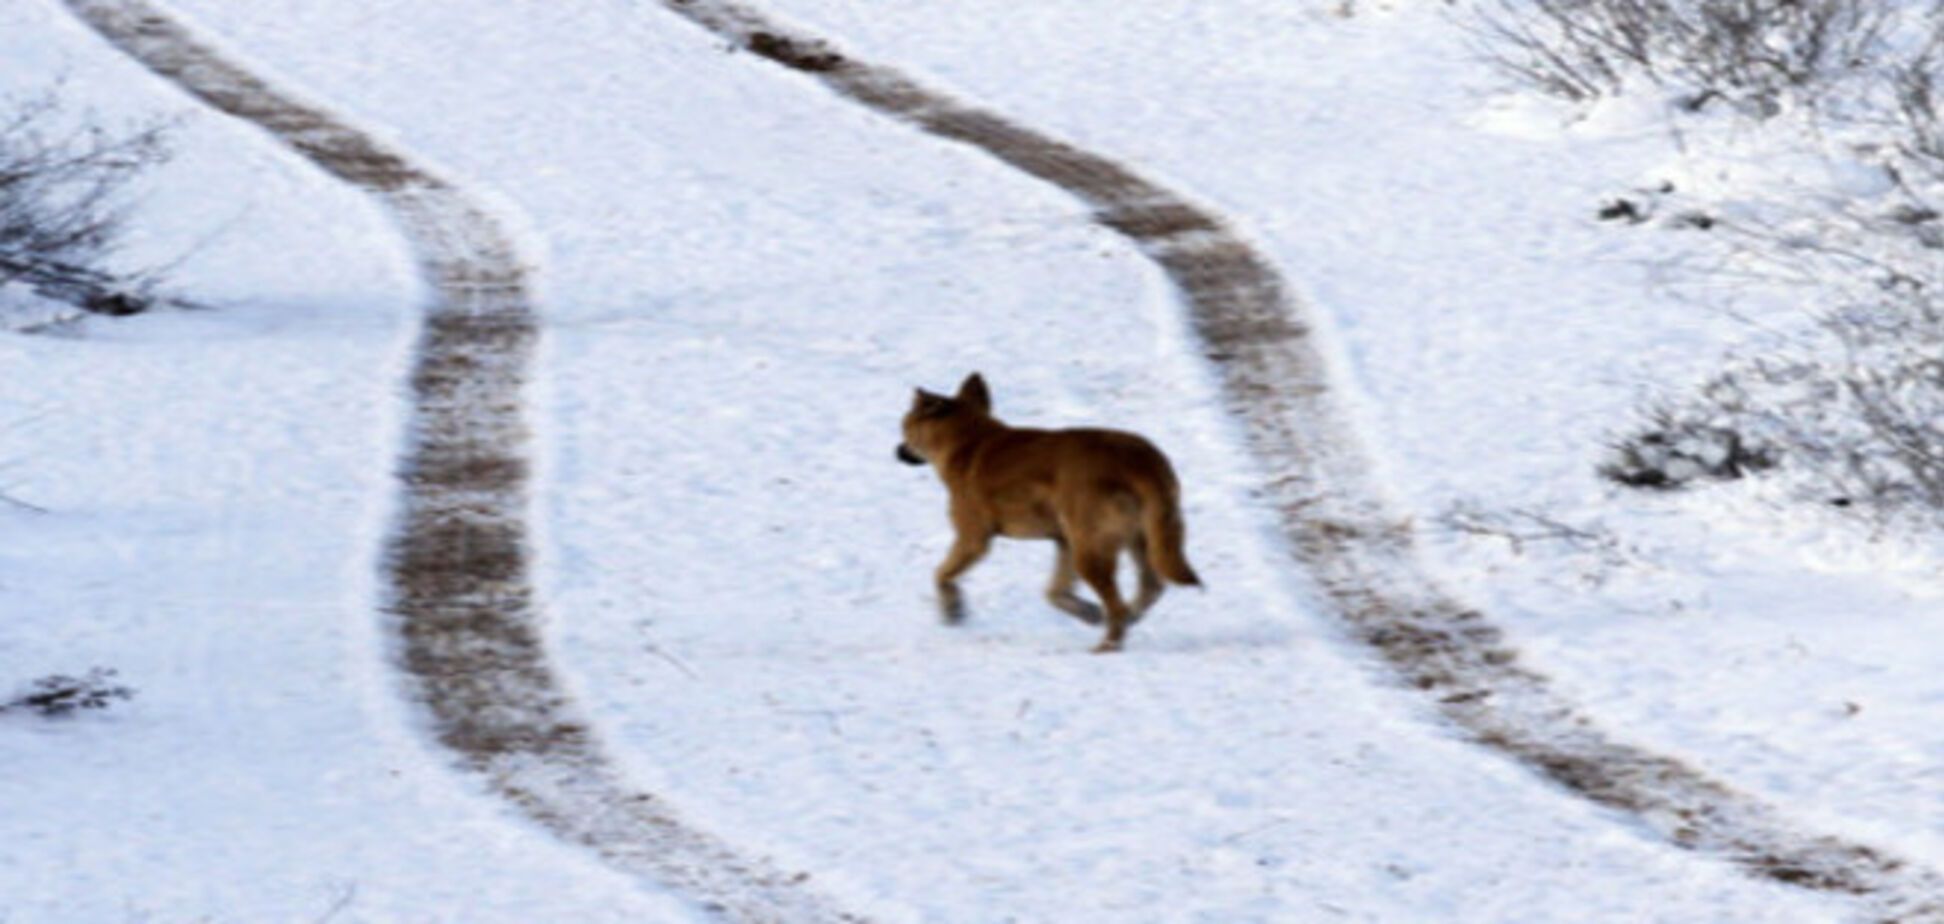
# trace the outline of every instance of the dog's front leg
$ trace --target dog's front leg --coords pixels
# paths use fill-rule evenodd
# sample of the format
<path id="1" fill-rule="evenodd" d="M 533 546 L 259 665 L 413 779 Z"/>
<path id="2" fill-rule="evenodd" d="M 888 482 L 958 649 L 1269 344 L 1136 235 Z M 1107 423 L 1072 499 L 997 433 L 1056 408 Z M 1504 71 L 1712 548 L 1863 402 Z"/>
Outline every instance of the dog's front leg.
<path id="1" fill-rule="evenodd" d="M 957 578 L 980 560 L 989 549 L 991 534 L 983 532 L 971 533 L 961 530 L 947 556 L 937 569 L 935 579 L 942 618 L 948 625 L 960 624 L 966 616 L 962 593 L 957 584 Z"/>

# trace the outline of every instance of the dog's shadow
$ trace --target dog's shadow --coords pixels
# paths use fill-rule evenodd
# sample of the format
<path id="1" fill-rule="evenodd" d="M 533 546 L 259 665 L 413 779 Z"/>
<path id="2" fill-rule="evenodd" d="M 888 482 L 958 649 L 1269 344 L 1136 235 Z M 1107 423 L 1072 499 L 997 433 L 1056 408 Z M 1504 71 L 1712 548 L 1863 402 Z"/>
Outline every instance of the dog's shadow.
<path id="1" fill-rule="evenodd" d="M 1144 650 L 1158 653 L 1191 654 L 1230 652 L 1255 652 L 1296 647 L 1300 635 L 1290 627 L 1275 625 L 1259 626 L 1201 632 L 1185 629 L 1179 634 L 1158 632 L 1137 643 L 1130 644 L 1129 651 Z"/>
<path id="2" fill-rule="evenodd" d="M 949 627 L 953 633 L 961 633 L 980 648 L 1050 656 L 1082 655 L 1110 660 L 1118 658 L 1139 658 L 1146 655 L 1190 655 L 1236 653 L 1256 653 L 1295 648 L 1305 637 L 1293 627 L 1273 624 L 1201 630 L 1185 625 L 1177 631 L 1143 625 L 1122 652 L 1104 655 L 1091 655 L 1088 647 L 1091 636 L 1077 621 L 1072 628 L 1026 628 L 1023 621 L 973 619 L 962 625 Z"/>

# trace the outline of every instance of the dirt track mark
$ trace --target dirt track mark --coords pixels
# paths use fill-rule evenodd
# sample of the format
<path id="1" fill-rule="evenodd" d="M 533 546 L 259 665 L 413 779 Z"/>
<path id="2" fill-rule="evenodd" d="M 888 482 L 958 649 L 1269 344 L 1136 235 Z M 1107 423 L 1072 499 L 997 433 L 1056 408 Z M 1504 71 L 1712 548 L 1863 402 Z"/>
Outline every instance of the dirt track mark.
<path id="1" fill-rule="evenodd" d="M 819 80 L 836 93 L 941 137 L 969 144 L 1076 197 L 1092 209 L 1095 221 L 1127 237 L 1160 266 L 1181 292 L 1206 355 L 1220 371 L 1226 408 L 1244 424 L 1248 444 L 1265 477 L 1264 488 L 1297 561 L 1314 576 L 1354 634 L 1377 650 L 1404 681 L 1431 696 L 1443 713 L 1473 736 L 1598 804 L 1629 813 L 1672 845 L 1728 859 L 1757 876 L 1814 890 L 1854 896 L 1861 914 L 1888 921 L 1944 920 L 1944 877 L 1869 847 L 1801 831 L 1775 809 L 1674 759 L 1616 740 L 1519 660 L 1486 618 L 1436 585 L 1418 562 L 1413 529 L 1384 502 L 1357 438 L 1330 392 L 1327 363 L 1311 339 L 1307 308 L 1291 296 L 1271 265 L 1212 212 L 1110 161 L 924 87 L 895 70 L 858 61 L 819 38 L 726 0 L 662 0 L 667 7 L 742 49 Z"/>
<path id="2" fill-rule="evenodd" d="M 525 267 L 506 232 L 462 191 L 318 108 L 297 101 L 230 62 L 146 0 L 67 0 L 76 15 L 133 58 L 218 110 L 261 127 L 329 173 L 378 197 L 409 239 L 431 291 L 412 369 L 410 424 L 399 472 L 402 500 L 382 563 L 400 659 L 441 743 L 494 790 L 559 837 L 592 849 L 616 868 L 680 890 L 719 918 L 753 922 L 857 921 L 805 886 L 806 874 L 787 874 L 686 825 L 651 795 L 629 786 L 577 714 L 547 659 L 528 571 L 528 439 L 520 400 L 539 333 Z"/>

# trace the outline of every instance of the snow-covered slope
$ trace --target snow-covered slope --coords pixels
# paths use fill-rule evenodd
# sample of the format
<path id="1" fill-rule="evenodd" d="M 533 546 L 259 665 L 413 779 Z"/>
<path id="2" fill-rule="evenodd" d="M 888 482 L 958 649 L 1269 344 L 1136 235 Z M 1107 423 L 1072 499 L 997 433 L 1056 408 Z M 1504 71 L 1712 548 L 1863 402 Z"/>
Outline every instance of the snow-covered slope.
<path id="1" fill-rule="evenodd" d="M 1775 515 L 1756 490 L 1658 500 L 1619 493 L 1593 476 L 1609 435 L 1626 427 L 1643 396 L 1714 373 L 1721 349 L 1751 329 L 1666 287 L 1674 268 L 1703 252 L 1681 232 L 1599 223 L 1600 205 L 1668 182 L 1717 190 L 1784 174 L 1801 188 L 1855 192 L 1854 167 L 1761 148 L 1759 138 L 1674 142 L 1672 125 L 1648 100 L 1625 99 L 1586 115 L 1530 103 L 1477 61 L 1454 13 L 1404 5 L 1336 18 L 1337 3 L 1146 4 L 1140 16 L 1119 15 L 1116 3 L 1070 3 L 1010 16 L 977 9 L 880 9 L 823 0 L 782 0 L 766 5 L 842 38 L 857 54 L 896 61 L 938 83 L 1193 192 L 1253 233 L 1327 319 L 1385 475 L 1446 558 L 1445 577 L 1505 624 L 1533 664 L 1623 734 L 1709 769 L 1826 831 L 1847 833 L 1934 865 L 1944 863 L 1944 793 L 1934 768 L 1944 753 L 1944 732 L 1925 718 L 1944 691 L 1944 647 L 1928 641 L 1943 607 L 1935 551 L 1873 541 L 1822 521 Z M 1591 543 L 1532 541 L 1516 556 L 1499 540 L 1439 528 L 1454 506 L 1517 518 L 1525 510 L 1595 534 Z M 1742 282 L 1740 300 L 1801 297 Z"/>
<path id="2" fill-rule="evenodd" d="M 0 691 L 9 696 L 34 677 L 112 666 L 136 697 L 106 713 L 50 722 L 25 714 L 0 715 L 0 911 L 7 922 L 683 920 L 690 912 L 541 833 L 505 823 L 500 807 L 463 791 L 404 717 L 371 606 L 375 549 L 389 508 L 399 389 L 417 284 L 396 236 L 370 204 L 251 131 L 206 113 L 119 55 L 54 4 L 35 1 L 0 8 L 0 91 L 30 95 L 64 74 L 67 106 L 116 118 L 181 117 L 177 158 L 144 188 L 129 259 L 141 264 L 184 258 L 176 284 L 217 310 L 87 325 L 72 336 L 0 337 L 0 450 L 7 493 L 47 509 L 44 515 L 0 506 Z"/>

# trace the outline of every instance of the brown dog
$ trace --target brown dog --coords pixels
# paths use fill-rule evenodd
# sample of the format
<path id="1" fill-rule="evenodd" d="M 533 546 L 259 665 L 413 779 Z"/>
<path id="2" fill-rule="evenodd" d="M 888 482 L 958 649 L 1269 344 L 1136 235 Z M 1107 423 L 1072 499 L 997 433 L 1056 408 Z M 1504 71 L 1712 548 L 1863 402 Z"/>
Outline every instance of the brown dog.
<path id="1" fill-rule="evenodd" d="M 896 452 L 899 459 L 912 465 L 932 464 L 948 490 L 956 541 L 935 575 L 943 616 L 949 624 L 964 619 L 964 602 L 955 580 L 985 555 L 993 537 L 1051 539 L 1057 546 L 1055 568 L 1046 596 L 1058 609 L 1094 625 L 1103 621 L 1103 609 L 1074 595 L 1076 574 L 1093 588 L 1105 609 L 1106 634 L 1095 652 L 1119 651 L 1127 628 L 1161 597 L 1166 581 L 1188 586 L 1201 583 L 1183 554 L 1184 528 L 1178 505 L 1179 485 L 1168 459 L 1148 441 L 1131 433 L 1099 429 L 1040 430 L 1011 427 L 991 416 L 991 396 L 980 374 L 972 374 L 953 398 L 918 390 L 902 424 L 904 440 Z M 1117 556 L 1125 549 L 1139 570 L 1139 591 L 1132 607 L 1123 601 L 1115 582 Z"/>

